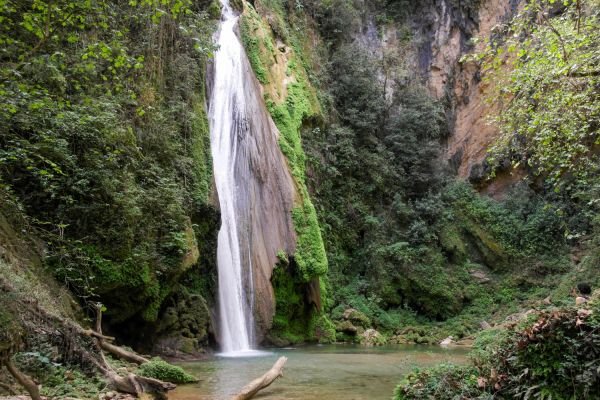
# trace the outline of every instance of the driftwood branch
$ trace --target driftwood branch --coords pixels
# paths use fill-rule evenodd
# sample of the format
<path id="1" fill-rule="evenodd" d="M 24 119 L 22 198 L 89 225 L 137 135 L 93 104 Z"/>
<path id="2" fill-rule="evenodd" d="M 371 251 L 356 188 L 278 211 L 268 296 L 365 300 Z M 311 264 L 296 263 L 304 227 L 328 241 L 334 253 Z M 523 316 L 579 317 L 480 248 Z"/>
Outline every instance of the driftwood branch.
<path id="1" fill-rule="evenodd" d="M 135 353 L 128 351 L 121 347 L 100 340 L 100 347 L 104 350 L 113 355 L 121 359 L 138 364 L 142 364 L 148 362 L 149 360 Z"/>
<path id="2" fill-rule="evenodd" d="M 96 311 L 95 331 L 91 335 L 95 337 L 100 348 L 121 359 L 138 364 L 142 364 L 148 362 L 149 360 L 135 353 L 128 351 L 121 347 L 108 343 L 105 341 L 107 337 L 102 334 L 102 311 L 103 307 L 101 303 L 96 303 L 95 307 Z"/>
<path id="3" fill-rule="evenodd" d="M 250 399 L 259 391 L 269 386 L 274 381 L 278 378 L 283 376 L 283 367 L 287 360 L 287 357 L 280 357 L 273 366 L 270 370 L 260 377 L 252 381 L 248 384 L 237 394 L 232 397 L 231 400 L 246 400 Z"/>
<path id="4" fill-rule="evenodd" d="M 102 362 L 97 362 L 97 366 L 104 374 L 111 385 L 118 391 L 135 395 L 139 397 L 143 393 L 153 393 L 156 397 L 166 399 L 165 393 L 176 388 L 176 385 L 169 382 L 161 381 L 157 379 L 140 376 L 130 373 L 126 376 L 122 376 L 115 372 L 113 368 L 107 363 L 102 350 L 105 350 L 115 356 L 138 364 L 142 364 L 149 361 L 145 358 L 124 349 L 118 346 L 105 342 L 102 332 L 102 304 L 97 302 L 96 307 L 95 337 L 96 344 L 98 345 Z"/>
<path id="5" fill-rule="evenodd" d="M 71 349 L 75 353 L 85 362 L 103 374 L 110 385 L 119 391 L 139 396 L 144 393 L 149 393 L 160 399 L 166 399 L 166 393 L 176 388 L 175 384 L 137 375 L 130 373 L 126 376 L 121 376 L 109 365 L 104 356 L 103 349 L 120 358 L 124 358 L 139 364 L 149 360 L 124 349 L 106 342 L 112 337 L 103 336 L 101 328 L 101 305 L 98 304 L 95 330 L 86 329 L 74 321 L 51 313 L 39 306 L 37 302 L 31 299 L 15 297 L 17 301 L 25 312 L 45 323 L 60 328 L 55 330 L 69 340 L 78 335 L 93 339 L 89 343 L 91 348 L 76 346 Z M 28 376 L 18 370 L 10 360 L 0 359 L 0 368 L 3 364 L 19 384 L 26 388 L 33 400 L 40 400 L 39 390 L 36 383 Z M 16 293 L 12 285 L 0 277 L 0 290 L 9 293 Z"/>

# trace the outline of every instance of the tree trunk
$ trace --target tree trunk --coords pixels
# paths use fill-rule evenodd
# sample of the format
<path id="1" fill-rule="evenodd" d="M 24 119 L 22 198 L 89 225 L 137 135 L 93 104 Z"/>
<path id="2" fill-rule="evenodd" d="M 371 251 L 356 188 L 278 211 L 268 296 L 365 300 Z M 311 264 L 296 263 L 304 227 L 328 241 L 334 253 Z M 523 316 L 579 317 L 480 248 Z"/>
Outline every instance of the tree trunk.
<path id="1" fill-rule="evenodd" d="M 287 360 L 287 357 L 280 357 L 270 370 L 260 377 L 252 381 L 248 384 L 237 394 L 232 397 L 231 400 L 245 400 L 250 399 L 259 391 L 267 387 L 274 381 L 279 377 L 283 376 L 283 367 Z"/>

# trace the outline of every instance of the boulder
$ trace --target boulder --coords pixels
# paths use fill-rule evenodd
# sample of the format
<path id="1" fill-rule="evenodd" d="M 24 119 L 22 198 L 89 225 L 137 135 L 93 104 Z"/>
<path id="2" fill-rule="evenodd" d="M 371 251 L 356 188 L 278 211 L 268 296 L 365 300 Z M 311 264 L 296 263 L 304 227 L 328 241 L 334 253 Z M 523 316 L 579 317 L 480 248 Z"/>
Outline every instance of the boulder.
<path id="1" fill-rule="evenodd" d="M 491 282 L 491 280 L 485 271 L 477 269 L 473 270 L 471 270 L 470 273 L 471 277 L 475 279 L 479 284 L 485 284 Z"/>
<path id="2" fill-rule="evenodd" d="M 452 336 L 450 336 L 446 338 L 439 343 L 441 347 L 442 346 L 444 347 L 448 346 L 456 344 L 455 343 Z"/>
<path id="3" fill-rule="evenodd" d="M 468 347 L 472 347 L 474 343 L 474 338 L 470 337 L 466 337 L 468 338 L 459 339 L 461 340 L 456 341 L 456 345 L 459 346 Z"/>
<path id="4" fill-rule="evenodd" d="M 203 348 L 208 344 L 208 336 L 210 321 L 210 317 L 208 307 L 205 300 L 201 295 L 181 290 L 170 299 L 171 306 L 165 308 L 160 315 L 158 324 L 155 335 L 154 352 L 168 356 L 191 355 L 204 352 Z"/>
<path id="5" fill-rule="evenodd" d="M 388 341 L 389 344 L 409 344 L 413 343 L 413 341 L 403 335 L 393 335 Z"/>
<path id="6" fill-rule="evenodd" d="M 360 336 L 360 344 L 367 346 L 380 346 L 386 344 L 386 340 L 384 336 L 374 329 L 368 329 Z"/>
<path id="7" fill-rule="evenodd" d="M 586 297 L 578 296 L 577 298 L 576 296 L 575 303 L 577 305 L 582 305 L 588 302 L 588 299 Z"/>

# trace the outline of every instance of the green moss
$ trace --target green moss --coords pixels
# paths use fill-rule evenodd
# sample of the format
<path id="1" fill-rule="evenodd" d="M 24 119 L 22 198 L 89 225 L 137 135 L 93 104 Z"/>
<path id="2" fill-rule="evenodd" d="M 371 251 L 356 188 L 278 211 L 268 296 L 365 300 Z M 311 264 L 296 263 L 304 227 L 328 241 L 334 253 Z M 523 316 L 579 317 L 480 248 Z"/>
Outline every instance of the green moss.
<path id="1" fill-rule="evenodd" d="M 313 277 L 325 275 L 327 271 L 327 258 L 317 216 L 306 187 L 305 180 L 306 167 L 305 166 L 306 158 L 302 145 L 300 131 L 305 118 L 315 115 L 318 109 L 314 102 L 314 98 L 308 89 L 305 82 L 296 82 L 288 86 L 288 94 L 285 103 L 277 105 L 271 101 L 267 101 L 267 105 L 275 123 L 281 133 L 279 142 L 281 150 L 288 160 L 292 175 L 297 183 L 302 201 L 301 206 L 296 206 L 292 212 L 292 217 L 298 238 L 295 258 L 304 280 L 308 281 Z"/>
<path id="2" fill-rule="evenodd" d="M 276 340 L 271 341 L 282 340 L 286 342 L 293 343 L 303 342 L 307 335 L 308 327 L 308 323 L 310 319 L 310 309 L 307 313 L 305 309 L 301 283 L 294 279 L 294 272 L 291 265 L 287 263 L 280 263 L 274 270 L 271 280 L 275 294 L 276 305 L 271 334 Z"/>
<path id="3" fill-rule="evenodd" d="M 280 133 L 279 145 L 282 151 L 288 160 L 292 175 L 299 189 L 300 205 L 295 207 L 291 213 L 298 238 L 296 251 L 294 255 L 303 280 L 307 282 L 318 276 L 324 276 L 327 271 L 327 258 L 315 209 L 311 201 L 305 182 L 306 166 L 306 158 L 302 145 L 300 132 L 305 120 L 320 113 L 320 107 L 317 100 L 306 79 L 306 72 L 297 67 L 296 54 L 291 54 L 288 69 L 289 74 L 294 72 L 295 82 L 287 84 L 287 97 L 283 103 L 277 104 L 270 99 L 266 99 L 267 107 Z M 270 80 L 268 76 L 269 67 L 274 61 L 273 52 L 275 51 L 271 35 L 267 34 L 260 17 L 248 2 L 242 21 L 242 40 L 254 71 L 260 82 L 266 85 Z M 260 36 L 255 33 L 262 29 Z"/>
<path id="4" fill-rule="evenodd" d="M 270 336 L 271 342 L 278 345 L 294 344 L 309 341 L 317 341 L 321 343 L 327 343 L 335 341 L 335 327 L 325 314 L 321 313 L 311 304 L 306 304 L 306 295 L 309 291 L 309 286 L 314 285 L 314 281 L 307 284 L 300 276 L 296 263 L 292 258 L 291 262 L 280 262 L 274 270 L 271 281 L 275 291 L 276 309 Z"/>
<path id="5" fill-rule="evenodd" d="M 208 8 L 208 15 L 209 15 L 211 19 L 219 19 L 221 14 L 221 7 L 220 3 L 216 0 L 213 0 L 210 4 Z"/>
<path id="6" fill-rule="evenodd" d="M 314 339 L 320 343 L 332 343 L 336 341 L 336 330 L 335 325 L 331 322 L 327 316 L 323 314 L 319 315 L 314 313 L 309 327 L 309 332 L 313 335 Z"/>
<path id="7" fill-rule="evenodd" d="M 153 378 L 174 383 L 190 383 L 197 382 L 198 379 L 184 371 L 181 367 L 170 364 L 160 359 L 154 359 L 149 362 L 143 364 L 138 368 L 137 373 L 142 376 Z"/>
<path id="8" fill-rule="evenodd" d="M 449 253 L 451 260 L 458 263 L 466 261 L 467 255 L 467 249 L 459 230 L 455 225 L 447 225 L 442 227 L 438 236 L 442 249 L 448 253 Z"/>
<path id="9" fill-rule="evenodd" d="M 246 2 L 246 8 L 240 23 L 240 28 L 242 43 L 244 47 L 251 66 L 258 80 L 263 84 L 269 83 L 268 72 L 268 65 L 272 62 L 269 58 L 274 50 L 274 47 L 269 36 L 257 33 L 264 28 L 260 18 L 253 6 Z"/>
<path id="10" fill-rule="evenodd" d="M 323 276 L 327 273 L 328 265 L 323 241 L 315 212 L 314 207 L 309 200 L 305 200 L 304 207 L 295 208 L 292 212 L 292 217 L 297 235 L 297 245 L 295 254 L 295 258 L 304 281 L 309 281 L 312 277 Z"/>
<path id="11" fill-rule="evenodd" d="M 198 203 L 203 204 L 207 203 L 209 199 L 212 182 L 212 163 L 210 145 L 210 133 L 208 121 L 203 101 L 196 101 L 194 108 L 194 112 L 192 122 L 192 149 L 191 151 L 194 163 L 193 165 L 196 181 L 195 199 Z"/>

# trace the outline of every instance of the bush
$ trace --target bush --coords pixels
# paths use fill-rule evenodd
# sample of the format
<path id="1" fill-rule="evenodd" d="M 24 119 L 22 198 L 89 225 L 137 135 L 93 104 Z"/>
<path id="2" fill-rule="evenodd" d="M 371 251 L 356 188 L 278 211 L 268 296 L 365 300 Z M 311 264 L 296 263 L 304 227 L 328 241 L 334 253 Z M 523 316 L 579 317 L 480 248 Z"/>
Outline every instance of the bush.
<path id="1" fill-rule="evenodd" d="M 597 399 L 600 380 L 600 291 L 596 291 L 588 307 L 581 308 L 569 307 L 548 310 L 533 314 L 514 325 L 512 329 L 498 329 L 486 331 L 476 340 L 472 355 L 474 364 L 468 367 L 441 366 L 436 368 L 416 371 L 411 374 L 396 388 L 395 399 L 454 399 L 458 398 L 483 399 L 526 399 L 530 398 L 551 399 Z"/>
<path id="2" fill-rule="evenodd" d="M 393 400 L 428 399 L 444 400 L 467 399 L 491 399 L 492 395 L 484 394 L 478 388 L 477 382 L 478 370 L 472 367 L 459 366 L 448 364 L 443 364 L 434 368 L 423 370 L 417 369 L 406 377 L 404 381 L 397 386 L 394 392 Z"/>
<path id="3" fill-rule="evenodd" d="M 197 382 L 198 379 L 184 371 L 181 367 L 173 365 L 159 359 L 153 359 L 149 362 L 145 363 L 140 366 L 137 372 L 139 375 L 174 383 L 190 383 Z"/>

